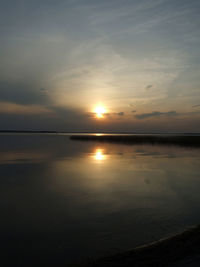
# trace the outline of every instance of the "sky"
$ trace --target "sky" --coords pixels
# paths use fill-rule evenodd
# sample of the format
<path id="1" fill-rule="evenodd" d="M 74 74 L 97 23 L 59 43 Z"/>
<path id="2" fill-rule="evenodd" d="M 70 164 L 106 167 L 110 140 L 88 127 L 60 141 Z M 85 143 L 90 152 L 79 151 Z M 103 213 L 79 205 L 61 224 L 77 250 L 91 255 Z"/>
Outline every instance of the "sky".
<path id="1" fill-rule="evenodd" d="M 200 0 L 62 0 L 0 0 L 0 130 L 35 130 L 80 131 L 151 132 L 200 132 Z M 103 114 L 96 114 L 98 108 L 103 109 Z"/>

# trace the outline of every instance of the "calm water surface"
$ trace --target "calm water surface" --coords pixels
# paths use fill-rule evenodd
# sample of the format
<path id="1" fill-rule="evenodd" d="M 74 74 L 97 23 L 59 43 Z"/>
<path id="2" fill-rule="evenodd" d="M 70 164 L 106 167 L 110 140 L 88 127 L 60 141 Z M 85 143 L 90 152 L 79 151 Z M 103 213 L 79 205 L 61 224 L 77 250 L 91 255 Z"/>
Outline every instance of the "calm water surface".
<path id="1" fill-rule="evenodd" d="M 199 192 L 200 184 L 200 150 L 171 146 L 132 145 L 71 141 L 67 135 L 0 135 L 0 252 L 2 261 L 14 266 L 29 266 L 35 262 L 43 264 L 53 265 L 58 264 L 66 266 L 66 263 L 82 260 L 89 257 L 97 257 L 125 250 L 173 234 L 190 226 L 200 223 L 200 196 Z"/>

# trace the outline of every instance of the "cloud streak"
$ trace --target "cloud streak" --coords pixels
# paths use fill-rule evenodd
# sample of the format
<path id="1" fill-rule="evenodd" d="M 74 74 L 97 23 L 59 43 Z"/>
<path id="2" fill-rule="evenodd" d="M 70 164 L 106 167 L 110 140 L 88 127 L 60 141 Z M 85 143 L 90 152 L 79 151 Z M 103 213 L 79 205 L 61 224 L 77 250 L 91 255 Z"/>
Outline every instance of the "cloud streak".
<path id="1" fill-rule="evenodd" d="M 148 90 L 154 86 L 152 85 L 147 85 L 145 89 Z"/>
<path id="2" fill-rule="evenodd" d="M 112 115 L 124 116 L 124 112 L 117 112 L 119 113 L 115 113 Z"/>
<path id="3" fill-rule="evenodd" d="M 135 115 L 136 118 L 141 120 L 144 119 L 154 117 L 158 117 L 165 116 L 169 117 L 174 116 L 178 116 L 179 114 L 175 111 L 162 112 L 158 111 L 153 111 L 155 112 L 148 113 L 144 113 Z"/>
<path id="4" fill-rule="evenodd" d="M 0 114 L 10 114 L 27 115 L 32 115 L 49 114 L 54 112 L 50 109 L 46 107 L 38 105 L 25 105 L 13 103 L 7 102 L 0 102 Z"/>

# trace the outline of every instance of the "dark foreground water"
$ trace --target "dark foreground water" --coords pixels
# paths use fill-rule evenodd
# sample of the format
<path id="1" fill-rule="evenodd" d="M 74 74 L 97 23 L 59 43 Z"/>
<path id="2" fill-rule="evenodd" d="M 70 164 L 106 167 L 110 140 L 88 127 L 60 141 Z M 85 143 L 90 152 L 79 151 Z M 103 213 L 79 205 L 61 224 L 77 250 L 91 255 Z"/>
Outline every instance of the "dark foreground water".
<path id="1" fill-rule="evenodd" d="M 171 235 L 188 227 L 200 223 L 200 149 L 194 149 L 172 146 L 130 145 L 73 141 L 64 135 L 46 135 L 0 135 L 0 266 L 45 266 L 67 266 L 67 263 L 79 261 L 91 257 L 97 257 L 118 252 Z"/>

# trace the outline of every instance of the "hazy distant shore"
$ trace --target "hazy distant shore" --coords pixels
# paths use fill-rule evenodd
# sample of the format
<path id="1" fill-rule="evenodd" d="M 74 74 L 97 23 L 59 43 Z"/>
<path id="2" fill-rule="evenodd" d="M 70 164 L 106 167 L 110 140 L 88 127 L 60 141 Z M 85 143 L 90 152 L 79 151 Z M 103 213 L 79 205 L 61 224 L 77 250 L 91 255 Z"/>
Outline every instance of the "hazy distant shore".
<path id="1" fill-rule="evenodd" d="M 86 263 L 78 265 L 73 265 L 71 266 L 90 267 L 127 267 L 131 266 L 142 267 L 172 266 L 176 267 L 183 266 L 200 266 L 200 226 L 197 226 L 174 236 L 164 239 L 155 242 L 148 245 L 142 246 L 125 252 L 110 256 L 95 260 L 91 260 Z"/>
<path id="2" fill-rule="evenodd" d="M 144 135 L 140 134 L 142 135 L 72 135 L 71 138 L 73 140 L 88 141 L 109 142 L 117 143 L 136 144 L 154 144 L 171 145 L 175 145 L 193 147 L 200 147 L 200 136 L 196 135 L 193 136 L 189 135 Z"/>

